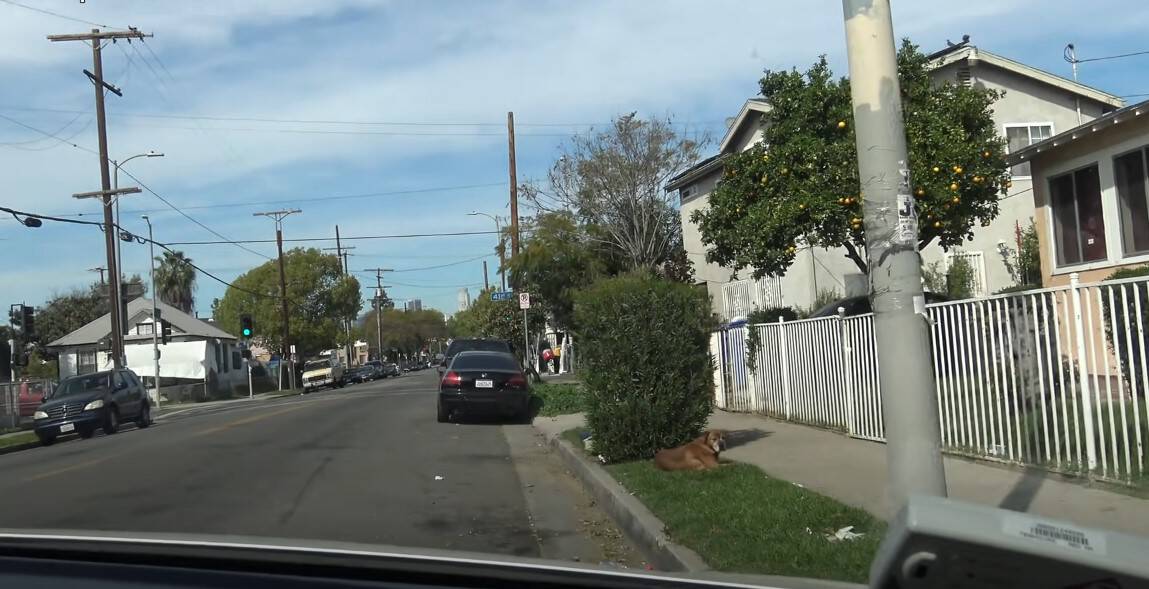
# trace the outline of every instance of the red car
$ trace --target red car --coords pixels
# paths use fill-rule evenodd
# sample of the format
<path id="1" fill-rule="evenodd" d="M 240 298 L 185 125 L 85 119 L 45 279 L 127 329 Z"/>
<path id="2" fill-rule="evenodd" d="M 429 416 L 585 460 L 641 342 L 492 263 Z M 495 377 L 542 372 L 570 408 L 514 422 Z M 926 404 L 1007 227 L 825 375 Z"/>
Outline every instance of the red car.
<path id="1" fill-rule="evenodd" d="M 50 381 L 38 380 L 36 381 L 25 381 L 19 383 L 19 414 L 21 418 L 28 417 L 32 417 L 35 411 L 40 405 L 48 394 L 54 389 L 55 383 Z"/>

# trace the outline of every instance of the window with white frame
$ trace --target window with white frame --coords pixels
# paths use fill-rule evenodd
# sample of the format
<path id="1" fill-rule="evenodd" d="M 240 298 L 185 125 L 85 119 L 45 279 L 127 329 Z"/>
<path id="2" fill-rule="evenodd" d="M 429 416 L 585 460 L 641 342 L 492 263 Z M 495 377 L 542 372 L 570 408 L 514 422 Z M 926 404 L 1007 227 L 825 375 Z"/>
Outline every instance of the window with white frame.
<path id="1" fill-rule="evenodd" d="M 137 324 L 136 329 L 137 335 L 153 335 L 153 324 L 149 322 L 150 323 L 143 323 Z"/>
<path id="2" fill-rule="evenodd" d="M 1063 266 L 1107 259 L 1106 241 L 1098 166 L 1095 164 L 1049 179 L 1050 204 L 1052 209 L 1054 242 L 1056 250 L 1057 264 Z"/>
<path id="3" fill-rule="evenodd" d="M 1114 158 L 1114 167 L 1115 185 L 1119 203 L 1123 250 L 1126 256 L 1137 254 L 1149 253 L 1149 172 L 1149 147 L 1144 147 L 1132 152 L 1121 155 Z"/>
<path id="4" fill-rule="evenodd" d="M 77 352 L 77 361 L 76 374 L 82 375 L 97 372 L 97 352 L 94 350 L 81 350 Z"/>
<path id="5" fill-rule="evenodd" d="M 982 251 L 953 251 L 945 253 L 945 267 L 947 272 L 956 259 L 960 259 L 968 263 L 972 271 L 970 290 L 971 296 L 980 298 L 988 295 L 985 261 L 984 255 Z"/>
<path id="6" fill-rule="evenodd" d="M 1049 138 L 1053 135 L 1053 126 L 1049 123 L 1029 123 L 1025 124 L 1005 124 L 1005 131 L 1007 142 L 1007 148 L 1010 153 L 1014 152 L 1033 144 Z M 1011 175 L 1015 177 L 1031 177 L 1030 161 L 1026 161 L 1014 166 L 1011 170 Z"/>

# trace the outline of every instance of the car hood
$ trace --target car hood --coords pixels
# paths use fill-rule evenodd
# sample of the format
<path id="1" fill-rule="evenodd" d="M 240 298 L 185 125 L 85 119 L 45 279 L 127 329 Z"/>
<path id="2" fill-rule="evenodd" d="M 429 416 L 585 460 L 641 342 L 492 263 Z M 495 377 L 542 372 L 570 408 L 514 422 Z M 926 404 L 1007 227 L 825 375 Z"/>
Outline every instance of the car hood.
<path id="1" fill-rule="evenodd" d="M 64 405 L 85 404 L 91 401 L 104 398 L 109 392 L 105 390 L 97 390 L 89 393 L 73 395 L 57 398 L 52 398 L 44 402 L 40 405 L 40 409 L 45 410 Z"/>
<path id="2" fill-rule="evenodd" d="M 202 567 L 211 570 L 225 570 L 240 564 L 244 570 L 276 574 L 291 565 L 337 568 L 359 574 L 370 571 L 377 579 L 415 573 L 449 578 L 462 575 L 495 580 L 507 585 L 558 584 L 580 578 L 584 583 L 616 586 L 724 588 L 775 587 L 789 589 L 865 589 L 864 585 L 819 579 L 723 573 L 708 570 L 689 573 L 672 573 L 626 569 L 613 569 L 581 563 L 430 548 L 416 548 L 317 540 L 297 540 L 244 536 L 172 533 L 35 530 L 0 529 L 0 556 L 33 555 L 38 558 L 79 559 L 102 563 L 137 563 L 141 557 L 159 562 L 180 561 L 186 566 Z"/>
<path id="3" fill-rule="evenodd" d="M 329 373 L 334 369 L 331 367 L 326 367 L 324 368 L 314 369 L 303 372 L 303 376 L 306 377 L 310 375 L 319 375 Z"/>

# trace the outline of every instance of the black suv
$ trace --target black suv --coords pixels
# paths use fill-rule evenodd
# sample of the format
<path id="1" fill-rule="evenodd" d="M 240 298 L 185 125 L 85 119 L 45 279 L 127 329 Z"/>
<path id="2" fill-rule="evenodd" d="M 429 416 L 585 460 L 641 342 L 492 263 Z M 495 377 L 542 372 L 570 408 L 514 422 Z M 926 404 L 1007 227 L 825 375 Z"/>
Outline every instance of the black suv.
<path id="1" fill-rule="evenodd" d="M 514 349 L 510 342 L 505 340 L 474 338 L 468 339 L 455 339 L 451 341 L 438 367 L 440 373 L 444 372 L 456 355 L 461 352 L 466 351 L 500 352 L 514 355 Z"/>
<path id="2" fill-rule="evenodd" d="M 151 425 L 150 401 L 136 374 L 129 370 L 117 370 L 74 376 L 64 379 L 34 414 L 34 431 L 43 445 L 52 445 L 58 436 L 74 432 L 84 438 L 91 438 L 97 429 L 102 429 L 106 435 L 116 433 L 121 423 L 126 420 L 134 421 L 141 429 Z"/>

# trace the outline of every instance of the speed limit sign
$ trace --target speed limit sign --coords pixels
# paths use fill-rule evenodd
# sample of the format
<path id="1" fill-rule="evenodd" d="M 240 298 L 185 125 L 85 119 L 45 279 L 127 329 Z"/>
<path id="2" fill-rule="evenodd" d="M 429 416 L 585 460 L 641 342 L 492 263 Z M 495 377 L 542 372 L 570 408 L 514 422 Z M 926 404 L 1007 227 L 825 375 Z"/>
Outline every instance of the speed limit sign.
<path id="1" fill-rule="evenodd" d="M 530 308 L 530 294 L 525 292 L 518 294 L 519 305 L 521 310 L 526 310 Z"/>

